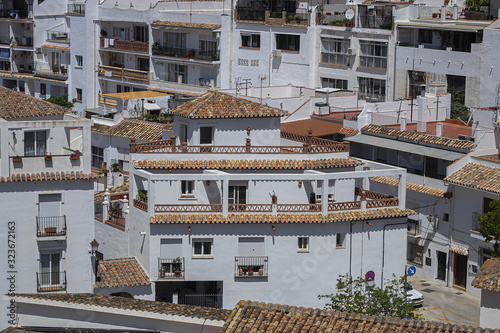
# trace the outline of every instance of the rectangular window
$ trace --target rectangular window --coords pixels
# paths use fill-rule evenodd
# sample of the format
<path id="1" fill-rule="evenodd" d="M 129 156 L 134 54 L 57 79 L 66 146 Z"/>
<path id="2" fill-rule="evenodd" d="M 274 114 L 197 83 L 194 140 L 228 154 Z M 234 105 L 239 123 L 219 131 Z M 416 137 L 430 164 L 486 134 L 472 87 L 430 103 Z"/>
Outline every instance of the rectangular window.
<path id="1" fill-rule="evenodd" d="M 339 248 L 345 248 L 346 245 L 345 244 L 346 234 L 344 233 L 338 233 L 340 234 L 336 234 L 336 247 Z"/>
<path id="2" fill-rule="evenodd" d="M 181 181 L 181 196 L 186 197 L 194 197 L 194 190 L 195 182 L 193 181 Z"/>
<path id="3" fill-rule="evenodd" d="M 213 240 L 211 239 L 193 239 L 193 257 L 198 258 L 212 258 L 213 256 Z"/>
<path id="4" fill-rule="evenodd" d="M 418 29 L 419 39 L 419 44 L 426 43 L 431 44 L 433 39 L 433 31 L 429 29 Z"/>
<path id="5" fill-rule="evenodd" d="M 321 78 L 322 86 L 324 88 L 331 88 L 344 89 L 348 89 L 348 80 L 337 79 L 331 78 Z"/>
<path id="6" fill-rule="evenodd" d="M 276 34 L 276 49 L 278 49 L 288 51 L 299 51 L 300 49 L 300 36 L 298 35 Z"/>
<path id="7" fill-rule="evenodd" d="M 92 146 L 91 148 L 92 152 L 92 162 L 91 166 L 95 168 L 100 169 L 102 168 L 102 164 L 104 160 L 103 155 L 104 157 L 104 149 L 99 147 Z"/>
<path id="8" fill-rule="evenodd" d="M 45 83 L 41 83 L 40 86 L 40 95 L 44 95 L 45 97 L 46 93 L 46 85 Z"/>
<path id="9" fill-rule="evenodd" d="M 187 66 L 183 65 L 175 64 L 168 64 L 168 81 L 171 82 L 178 82 L 178 77 L 180 76 L 182 77 L 181 82 L 183 83 L 187 83 L 188 77 L 187 78 L 188 73 L 188 69 Z"/>
<path id="10" fill-rule="evenodd" d="M 260 34 L 241 34 L 241 46 L 244 47 L 260 48 Z"/>
<path id="11" fill-rule="evenodd" d="M 443 213 L 442 221 L 444 222 L 448 222 L 449 220 L 449 213 Z"/>
<path id="12" fill-rule="evenodd" d="M 387 43 L 377 42 L 360 42 L 360 66 L 364 67 L 386 69 L 387 67 Z"/>
<path id="13" fill-rule="evenodd" d="M 24 132 L 24 156 L 45 156 L 47 149 L 47 131 L 36 131 L 32 132 Z"/>
<path id="14" fill-rule="evenodd" d="M 180 139 L 181 145 L 183 142 L 187 142 L 187 124 L 181 124 L 180 127 Z"/>
<path id="15" fill-rule="evenodd" d="M 309 237 L 298 237 L 298 251 L 301 252 L 308 252 L 309 250 Z"/>
<path id="16" fill-rule="evenodd" d="M 174 51 L 174 49 L 180 49 L 181 53 L 186 47 L 186 33 L 166 32 L 164 34 L 163 46 L 168 48 Z"/>
<path id="17" fill-rule="evenodd" d="M 82 102 L 82 89 L 78 88 L 76 88 L 76 98 L 78 102 Z"/>
<path id="18" fill-rule="evenodd" d="M 381 102 L 385 101 L 386 89 L 386 81 L 378 79 L 370 78 L 358 77 L 359 87 L 359 98 L 365 100 L 369 102 Z"/>
<path id="19" fill-rule="evenodd" d="M 200 144 L 213 144 L 213 127 L 200 127 Z"/>
<path id="20" fill-rule="evenodd" d="M 57 253 L 40 253 L 40 272 L 38 277 L 39 285 L 39 290 L 49 290 L 55 287 L 60 287 L 63 281 L 61 281 L 61 252 Z"/>
<path id="21" fill-rule="evenodd" d="M 76 62 L 76 66 L 74 67 L 81 68 L 83 67 L 83 56 L 77 55 L 75 57 Z"/>
<path id="22" fill-rule="evenodd" d="M 491 211 L 492 209 L 490 207 L 491 202 L 493 202 L 493 199 L 485 197 L 483 199 L 483 213 L 487 213 Z"/>
<path id="23" fill-rule="evenodd" d="M 202 55 L 211 56 L 217 52 L 217 42 L 215 41 L 200 40 L 199 42 L 200 50 L 199 52 L 201 56 Z"/>
<path id="24" fill-rule="evenodd" d="M 350 41 L 341 39 L 322 38 L 321 42 L 322 46 L 321 53 L 321 62 L 325 63 L 329 63 L 350 66 L 350 57 L 349 53 Z"/>
<path id="25" fill-rule="evenodd" d="M 10 71 L 10 61 L 0 61 L 0 71 Z"/>

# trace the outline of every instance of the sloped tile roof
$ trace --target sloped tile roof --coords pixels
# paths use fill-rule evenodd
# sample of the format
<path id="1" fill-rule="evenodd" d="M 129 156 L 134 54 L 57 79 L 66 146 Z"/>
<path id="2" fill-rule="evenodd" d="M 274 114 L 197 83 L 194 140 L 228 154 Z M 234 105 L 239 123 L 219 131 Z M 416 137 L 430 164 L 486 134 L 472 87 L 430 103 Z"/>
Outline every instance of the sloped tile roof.
<path id="1" fill-rule="evenodd" d="M 136 258 L 122 258 L 120 259 L 116 259 L 100 260 L 99 263 L 97 273 L 97 281 L 95 284 L 95 288 L 109 288 L 118 287 L 141 286 L 150 285 L 151 283 L 146 273 Z"/>
<path id="2" fill-rule="evenodd" d="M 61 115 L 65 113 L 71 112 L 71 110 L 63 107 L 13 90 L 0 86 L 0 118 L 7 119 L 29 118 L 50 116 Z"/>
<path id="3" fill-rule="evenodd" d="M 470 141 L 452 139 L 430 135 L 423 133 L 407 131 L 401 131 L 393 128 L 376 125 L 367 125 L 361 129 L 362 133 L 367 134 L 374 134 L 379 136 L 392 138 L 398 140 L 412 141 L 423 144 L 434 145 L 452 148 L 464 151 L 469 151 L 476 147 L 474 143 Z"/>
<path id="4" fill-rule="evenodd" d="M 339 132 L 341 134 L 348 135 L 352 136 L 358 134 L 359 131 L 356 129 L 348 128 L 343 126 Z"/>
<path id="5" fill-rule="evenodd" d="M 209 90 L 208 92 L 181 105 L 171 110 L 171 113 L 188 118 L 237 118 L 260 117 L 279 117 L 287 115 L 289 113 L 282 110 L 246 100 L 213 90 Z"/>
<path id="6" fill-rule="evenodd" d="M 259 170 L 276 169 L 280 170 L 289 169 L 318 169 L 344 167 L 355 167 L 363 164 L 362 162 L 350 157 L 345 158 L 339 158 L 312 160 L 180 160 L 145 160 L 133 161 L 134 167 L 138 169 L 242 169 Z"/>
<path id="7" fill-rule="evenodd" d="M 9 177 L 1 177 L 0 182 L 11 182 L 34 181 L 45 181 L 68 180 L 83 180 L 87 179 L 91 180 L 99 178 L 99 175 L 93 174 L 86 174 L 81 171 L 76 172 L 72 171 L 73 172 L 48 172 L 25 174 L 20 174 L 12 175 Z"/>
<path id="8" fill-rule="evenodd" d="M 310 129 L 312 131 L 312 135 L 316 137 L 324 137 L 333 135 L 339 133 L 343 125 L 336 123 L 322 120 L 314 119 L 305 119 L 283 123 L 280 125 L 281 131 L 286 132 L 307 136 Z"/>
<path id="9" fill-rule="evenodd" d="M 446 197 L 448 194 L 448 192 L 430 187 L 407 182 L 406 185 L 407 190 L 413 191 L 433 196 L 440 197 Z M 386 177 L 378 176 L 375 177 L 370 177 L 370 181 L 371 180 L 375 182 L 389 185 L 394 186 L 398 186 L 398 181 L 395 179 Z"/>
<path id="10" fill-rule="evenodd" d="M 388 208 L 381 209 L 372 209 L 364 211 L 357 210 L 355 211 L 343 211 L 331 213 L 327 215 L 323 215 L 319 213 L 309 213 L 271 214 L 230 214 L 226 217 L 221 214 L 209 214 L 205 213 L 195 214 L 156 214 L 150 218 L 150 223 L 157 224 L 182 224 L 186 223 L 191 224 L 228 224 L 249 223 L 251 224 L 268 223 L 297 224 L 308 223 L 306 224 L 364 220 L 394 218 L 408 216 L 416 213 L 410 209 Z"/>
<path id="11" fill-rule="evenodd" d="M 411 320 L 362 314 L 339 312 L 328 310 L 246 301 L 240 301 L 235 307 L 220 332 L 223 333 L 248 332 L 271 333 L 291 332 L 296 333 L 322 332 L 343 333 L 353 332 L 362 333 L 391 333 L 395 332 L 406 333 L 460 333 L 471 332 L 480 333 L 484 332 L 499 333 L 500 329 L 493 330 L 461 325 L 440 323 L 431 321 Z"/>
<path id="12" fill-rule="evenodd" d="M 113 126 L 107 126 L 100 124 L 95 124 L 92 126 L 92 130 L 98 132 L 121 137 L 130 138 L 146 141 L 156 141 L 162 139 L 162 131 L 165 130 L 172 131 L 174 125 L 161 123 L 151 122 L 134 119 L 128 119 L 128 118 L 121 121 L 117 124 Z"/>
<path id="13" fill-rule="evenodd" d="M 472 285 L 477 288 L 488 290 L 493 290 L 500 291 L 500 258 L 489 258 L 483 265 L 472 282 Z"/>
<path id="14" fill-rule="evenodd" d="M 214 24 L 198 23 L 181 22 L 169 21 L 157 21 L 150 23 L 154 26 L 174 27 L 193 28 L 202 29 L 215 30 L 221 28 L 221 25 Z"/>
<path id="15" fill-rule="evenodd" d="M 108 191 L 110 195 L 119 194 L 127 194 L 128 196 L 129 190 L 129 178 L 127 178 L 126 180 L 125 178 L 123 185 L 116 187 L 109 188 Z M 94 201 L 99 202 L 103 202 L 104 200 L 104 191 L 100 191 L 100 192 L 94 194 Z"/>
<path id="16" fill-rule="evenodd" d="M 443 180 L 446 182 L 451 183 L 471 188 L 496 193 L 500 193 L 500 168 L 496 168 L 475 163 L 468 163 L 459 170 Z"/>
<path id="17" fill-rule="evenodd" d="M 16 297 L 40 300 L 55 301 L 59 302 L 111 308 L 117 309 L 141 311 L 166 315 L 170 315 L 220 321 L 225 321 L 230 313 L 230 310 L 219 309 L 199 306 L 185 305 L 162 302 L 151 301 L 104 295 L 76 293 L 40 293 L 36 294 L 16 294 Z"/>

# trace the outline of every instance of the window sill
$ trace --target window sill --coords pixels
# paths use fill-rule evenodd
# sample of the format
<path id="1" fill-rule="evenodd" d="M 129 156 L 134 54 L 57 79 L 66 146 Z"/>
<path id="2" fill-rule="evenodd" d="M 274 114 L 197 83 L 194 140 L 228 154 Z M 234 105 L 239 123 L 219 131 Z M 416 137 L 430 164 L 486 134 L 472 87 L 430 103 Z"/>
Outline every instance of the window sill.
<path id="1" fill-rule="evenodd" d="M 349 65 L 339 64 L 333 63 L 323 62 L 318 63 L 321 65 L 330 66 L 336 66 L 346 68 L 352 67 Z"/>
<path id="2" fill-rule="evenodd" d="M 179 199 L 180 200 L 196 200 L 196 197 L 193 195 L 181 195 Z"/>
<path id="3" fill-rule="evenodd" d="M 212 256 L 200 256 L 194 255 L 193 254 L 192 259 L 214 259 L 214 257 Z"/>
<path id="4" fill-rule="evenodd" d="M 83 69 L 83 66 L 76 66 L 73 68 L 78 69 Z"/>
<path id="5" fill-rule="evenodd" d="M 249 49 L 260 50 L 260 47 L 252 47 L 244 46 L 240 46 L 240 49 Z"/>
<path id="6" fill-rule="evenodd" d="M 375 70 L 380 71 L 387 71 L 387 68 L 379 68 L 371 67 L 359 66 L 356 68 L 363 69 Z"/>
<path id="7" fill-rule="evenodd" d="M 309 250 L 299 250 L 301 249 L 297 250 L 297 253 L 309 253 Z"/>
<path id="8" fill-rule="evenodd" d="M 280 49 L 282 52 L 293 53 L 299 54 L 300 52 L 300 50 L 290 50 Z"/>
<path id="9" fill-rule="evenodd" d="M 346 246 L 336 246 L 336 249 L 346 249 Z"/>

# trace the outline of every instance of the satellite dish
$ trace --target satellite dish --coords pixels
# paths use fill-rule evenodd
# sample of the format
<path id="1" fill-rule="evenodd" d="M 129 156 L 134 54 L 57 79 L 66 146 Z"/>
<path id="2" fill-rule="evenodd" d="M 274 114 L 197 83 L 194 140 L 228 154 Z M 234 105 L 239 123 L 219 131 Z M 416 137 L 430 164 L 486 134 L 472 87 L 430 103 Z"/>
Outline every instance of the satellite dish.
<path id="1" fill-rule="evenodd" d="M 354 18 L 354 10 L 350 9 L 348 9 L 345 13 L 345 15 L 346 19 L 350 19 L 349 20 L 353 18 Z"/>

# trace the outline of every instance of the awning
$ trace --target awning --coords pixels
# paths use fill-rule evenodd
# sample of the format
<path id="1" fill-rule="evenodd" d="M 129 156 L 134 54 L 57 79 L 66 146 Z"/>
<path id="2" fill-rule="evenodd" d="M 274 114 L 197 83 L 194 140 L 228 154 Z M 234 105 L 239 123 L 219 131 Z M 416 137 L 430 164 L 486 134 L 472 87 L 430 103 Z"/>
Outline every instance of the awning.
<path id="1" fill-rule="evenodd" d="M 390 149 L 429 157 L 449 161 L 454 161 L 459 159 L 466 154 L 453 151 L 431 147 L 424 146 L 419 144 L 384 138 L 363 134 L 345 138 L 345 140 L 350 142 L 368 145 Z"/>
<path id="2" fill-rule="evenodd" d="M 487 24 L 483 25 L 471 25 L 465 24 L 445 23 L 447 24 L 428 22 L 404 22 L 396 23 L 398 27 L 427 29 L 440 30 L 450 30 L 467 32 L 482 31 L 490 22 L 486 20 Z"/>
<path id="3" fill-rule="evenodd" d="M 449 249 L 451 252 L 459 254 L 466 256 L 468 255 L 468 248 L 463 247 L 456 245 L 452 245 Z"/>

